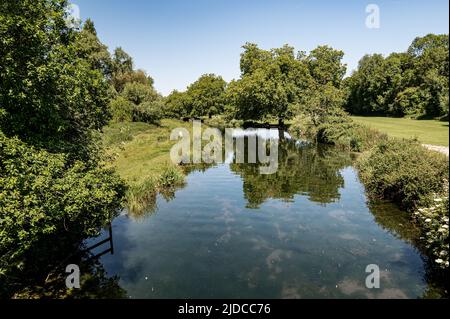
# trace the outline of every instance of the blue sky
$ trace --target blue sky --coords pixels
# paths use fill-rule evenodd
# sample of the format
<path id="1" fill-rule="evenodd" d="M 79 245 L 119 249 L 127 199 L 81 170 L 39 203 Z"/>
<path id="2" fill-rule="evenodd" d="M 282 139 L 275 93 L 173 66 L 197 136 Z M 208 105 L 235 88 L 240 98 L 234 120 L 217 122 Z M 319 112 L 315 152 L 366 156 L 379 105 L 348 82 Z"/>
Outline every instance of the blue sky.
<path id="1" fill-rule="evenodd" d="M 356 67 L 359 60 L 365 53 L 378 53 L 387 54 L 406 50 L 413 38 L 431 33 L 448 33 L 449 18 L 448 13 L 449 5 L 447 0 L 373 0 L 369 1 L 355 0 L 327 1 L 296 0 L 150 0 L 70 0 L 79 6 L 81 19 L 93 18 L 100 38 L 111 50 L 120 45 L 134 58 L 136 68 L 143 68 L 154 78 L 156 89 L 166 95 L 174 89 L 183 90 L 203 73 L 217 73 L 228 81 L 239 76 L 239 58 L 244 42 L 253 42 L 266 49 L 289 44 L 298 50 L 309 51 L 320 45 L 327 44 L 345 52 L 344 62 L 348 64 L 349 72 Z M 366 27 L 366 6 L 372 2 L 380 7 L 380 29 L 370 29 Z"/>

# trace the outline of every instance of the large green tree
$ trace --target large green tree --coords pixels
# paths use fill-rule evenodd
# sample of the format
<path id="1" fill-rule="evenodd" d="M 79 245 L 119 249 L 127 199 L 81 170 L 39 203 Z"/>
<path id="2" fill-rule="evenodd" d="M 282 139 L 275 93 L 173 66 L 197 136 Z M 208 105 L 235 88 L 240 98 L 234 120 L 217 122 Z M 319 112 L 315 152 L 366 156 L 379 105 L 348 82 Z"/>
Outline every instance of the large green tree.
<path id="1" fill-rule="evenodd" d="M 112 75 L 113 69 L 113 65 L 111 56 L 106 45 L 102 44 L 98 37 L 93 20 L 88 19 L 83 25 L 82 31 L 78 33 L 77 38 L 77 48 L 78 56 L 88 61 L 92 69 L 101 71 L 105 78 L 110 79 Z"/>
<path id="2" fill-rule="evenodd" d="M 223 112 L 225 101 L 225 91 L 227 83 L 219 76 L 212 74 L 206 74 L 201 76 L 198 80 L 190 85 L 186 91 L 187 99 L 187 107 L 190 111 L 192 116 L 200 117 L 205 116 L 211 117 Z"/>
<path id="3" fill-rule="evenodd" d="M 268 51 L 258 48 L 256 44 L 247 43 L 244 47 L 244 51 L 241 55 L 241 79 L 232 82 L 229 87 L 228 94 L 229 103 L 234 107 L 234 117 L 244 120 L 258 120 L 270 117 L 278 119 L 280 123 L 287 119 L 291 116 L 291 108 L 298 103 L 302 92 L 310 85 L 311 79 L 308 69 L 304 62 L 296 58 L 293 48 L 286 45 L 284 47 Z"/>
<path id="4" fill-rule="evenodd" d="M 346 81 L 349 92 L 349 96 L 346 108 L 350 112 L 356 114 L 381 114 L 402 116 L 407 115 L 422 115 L 437 116 L 448 115 L 449 40 L 447 35 L 438 35 L 430 34 L 423 37 L 419 37 L 414 40 L 406 52 L 400 53 L 394 53 L 385 58 L 381 54 L 367 55 L 360 60 L 357 70 Z"/>
<path id="5" fill-rule="evenodd" d="M 108 81 L 101 64 L 94 63 L 96 54 L 104 49 L 91 39 L 80 47 L 80 41 L 88 32 L 93 35 L 93 25 L 83 30 L 83 36 L 68 21 L 68 2 L 64 0 L 1 0 L 0 5 L 0 217 L 0 295 L 13 293 L 31 281 L 41 286 L 45 285 L 45 279 L 52 270 L 65 271 L 58 268 L 62 261 L 81 247 L 85 238 L 98 234 L 100 230 L 115 214 L 120 205 L 124 190 L 123 184 L 113 172 L 102 165 L 101 154 L 94 137 L 109 119 L 108 104 Z"/>
<path id="6" fill-rule="evenodd" d="M 8 136 L 17 136 L 24 141 L 53 152 L 67 152 L 79 158 L 85 158 L 89 156 L 92 135 L 92 131 L 100 129 L 109 120 L 108 106 L 108 84 L 100 71 L 93 68 L 89 61 L 81 57 L 76 40 L 78 36 L 77 31 L 67 26 L 66 0 L 19 1 L 5 0 L 0 3 L 0 123 L 2 131 Z"/>

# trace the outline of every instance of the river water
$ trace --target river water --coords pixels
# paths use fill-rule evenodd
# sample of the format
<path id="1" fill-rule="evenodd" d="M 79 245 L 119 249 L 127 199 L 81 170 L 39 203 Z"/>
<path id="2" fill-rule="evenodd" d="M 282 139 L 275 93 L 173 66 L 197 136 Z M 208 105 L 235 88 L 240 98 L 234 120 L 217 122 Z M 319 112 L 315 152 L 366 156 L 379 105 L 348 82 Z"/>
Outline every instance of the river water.
<path id="1" fill-rule="evenodd" d="M 138 217 L 125 211 L 113 221 L 114 255 L 104 255 L 100 261 L 109 276 L 118 276 L 120 285 L 130 298 L 419 298 L 435 293 L 428 279 L 428 261 L 416 247 L 418 232 L 405 213 L 392 204 L 383 202 L 369 202 L 353 164 L 354 155 L 334 149 L 295 142 L 287 138 L 280 142 L 278 172 L 271 175 L 259 175 L 259 166 L 254 164 L 220 164 L 191 170 L 186 179 L 186 185 L 169 195 L 158 195 L 156 204 Z M 376 265 L 380 271 L 380 288 L 366 288 L 367 265 Z"/>

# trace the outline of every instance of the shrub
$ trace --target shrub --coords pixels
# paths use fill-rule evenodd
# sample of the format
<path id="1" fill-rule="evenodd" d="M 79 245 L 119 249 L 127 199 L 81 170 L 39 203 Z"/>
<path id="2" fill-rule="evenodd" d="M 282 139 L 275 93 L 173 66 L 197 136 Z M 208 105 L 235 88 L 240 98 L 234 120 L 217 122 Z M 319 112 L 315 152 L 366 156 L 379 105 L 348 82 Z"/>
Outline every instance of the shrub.
<path id="1" fill-rule="evenodd" d="M 297 115 L 292 121 L 289 127 L 289 132 L 294 138 L 298 139 L 303 138 L 312 139 L 316 139 L 317 134 L 317 130 L 308 116 L 302 115 Z"/>
<path id="2" fill-rule="evenodd" d="M 417 221 L 423 230 L 426 247 L 434 258 L 434 262 L 441 268 L 449 268 L 449 219 L 448 215 L 449 209 L 449 204 L 448 185 L 446 181 L 443 194 L 439 195 L 433 195 L 431 202 L 428 206 L 418 209 L 414 214 Z"/>
<path id="3" fill-rule="evenodd" d="M 101 227 L 111 220 L 119 207 L 124 190 L 124 186 L 121 181 L 111 170 L 101 167 L 90 167 L 81 161 L 69 162 L 66 155 L 49 153 L 45 151 L 35 149 L 17 139 L 6 138 L 0 131 L 0 273 L 7 274 L 11 271 L 24 269 L 31 266 L 44 271 L 53 262 L 57 252 L 62 251 L 67 254 L 69 247 L 64 246 L 68 237 L 78 240 L 97 235 Z M 38 268 L 39 262 L 45 262 L 45 267 Z M 34 249 L 40 245 L 45 245 L 45 249 Z M 29 258 L 31 255 L 39 258 Z"/>
<path id="4" fill-rule="evenodd" d="M 360 176 L 370 195 L 381 198 L 395 201 L 404 209 L 410 210 L 420 206 L 426 204 L 429 197 L 433 194 L 442 192 L 442 185 L 444 180 L 448 180 L 448 171 L 449 165 L 448 158 L 441 154 L 427 150 L 421 146 L 419 142 L 412 140 L 389 139 L 382 141 L 369 151 L 361 155 L 357 162 L 357 166 L 360 171 Z"/>
<path id="5" fill-rule="evenodd" d="M 162 118 L 162 104 L 157 101 L 152 102 L 145 102 L 139 105 L 135 105 L 133 109 L 133 122 L 143 122 L 147 123 L 158 124 L 160 119 Z"/>
<path id="6" fill-rule="evenodd" d="M 110 102 L 110 108 L 112 116 L 112 121 L 115 122 L 131 122 L 133 119 L 133 114 L 134 104 L 123 97 L 120 96 Z"/>
<path id="7" fill-rule="evenodd" d="M 317 142 L 334 145 L 347 150 L 358 152 L 362 152 L 369 149 L 381 140 L 387 140 L 387 135 L 378 131 L 356 123 L 352 121 L 349 117 L 344 114 L 337 114 L 332 116 L 328 116 L 325 122 L 315 127 L 308 117 L 302 116 L 296 118 L 290 128 L 290 131 L 294 137 L 303 137 L 316 140 Z"/>
<path id="8" fill-rule="evenodd" d="M 319 140 L 324 143 L 335 145 L 342 148 L 356 152 L 363 152 L 372 148 L 381 140 L 387 140 L 387 135 L 377 130 L 355 123 L 344 122 L 332 125 L 322 125 L 319 130 Z"/>

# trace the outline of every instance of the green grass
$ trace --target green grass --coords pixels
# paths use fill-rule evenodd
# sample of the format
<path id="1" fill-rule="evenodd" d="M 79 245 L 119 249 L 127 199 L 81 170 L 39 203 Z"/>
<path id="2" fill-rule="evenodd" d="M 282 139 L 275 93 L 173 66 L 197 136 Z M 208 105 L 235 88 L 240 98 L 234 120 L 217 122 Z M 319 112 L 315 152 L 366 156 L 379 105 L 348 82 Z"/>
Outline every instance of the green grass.
<path id="1" fill-rule="evenodd" d="M 369 117 L 352 116 L 353 120 L 358 123 L 364 124 L 370 127 L 374 128 L 391 136 L 401 138 L 417 138 L 421 143 L 443 146 L 449 146 L 449 123 L 436 120 L 418 120 L 407 118 Z"/>
<path id="2" fill-rule="evenodd" d="M 191 131 L 192 124 L 175 120 L 162 120 L 160 125 L 129 122 L 111 124 L 103 129 L 103 143 L 109 156 L 113 159 L 110 164 L 127 184 L 126 203 L 128 210 L 134 217 L 139 217 L 148 212 L 153 211 L 157 193 L 161 193 L 165 196 L 169 196 L 174 187 L 182 186 L 184 182 L 184 172 L 170 161 L 170 149 L 177 141 L 170 141 L 170 133 L 174 128 L 183 127 Z"/>
<path id="3" fill-rule="evenodd" d="M 173 165 L 170 159 L 170 149 L 177 141 L 170 141 L 170 134 L 173 128 L 182 127 L 192 130 L 192 124 L 176 120 L 162 120 L 160 126 L 143 123 L 118 123 L 112 124 L 104 128 L 103 140 L 108 152 L 114 159 L 112 164 L 120 176 L 130 185 L 141 185 L 150 179 L 158 179 L 163 172 L 169 167 Z"/>

